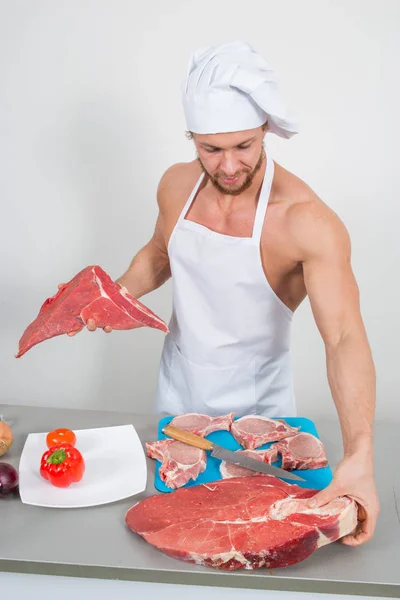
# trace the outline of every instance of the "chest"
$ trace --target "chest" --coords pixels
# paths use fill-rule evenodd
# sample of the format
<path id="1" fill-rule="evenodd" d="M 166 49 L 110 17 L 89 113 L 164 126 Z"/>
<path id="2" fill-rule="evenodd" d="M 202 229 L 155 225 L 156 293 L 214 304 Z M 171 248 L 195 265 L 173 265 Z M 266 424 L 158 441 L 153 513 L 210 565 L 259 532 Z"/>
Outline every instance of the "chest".
<path id="1" fill-rule="evenodd" d="M 195 202 L 190 205 L 185 217 L 188 220 L 200 224 L 217 233 L 229 236 L 236 237 L 248 238 L 252 236 L 256 212 L 256 200 L 251 204 L 225 209 L 219 205 L 208 193 L 200 193 Z"/>
<path id="2" fill-rule="evenodd" d="M 294 311 L 305 296 L 305 289 L 302 268 L 294 258 L 294 253 L 287 225 L 285 205 L 270 200 L 262 217 L 262 227 L 259 246 L 259 251 L 264 274 L 270 286 L 284 303 Z M 239 207 L 235 210 L 226 212 L 220 209 L 217 203 L 206 199 L 199 196 L 188 208 L 185 214 L 185 220 L 198 224 L 218 234 L 231 237 L 248 238 L 252 237 L 257 208 L 256 199 L 253 204 Z M 234 267 L 235 259 L 229 251 L 229 244 L 224 253 L 227 270 Z M 167 235 L 170 236 L 182 210 L 182 206 L 178 214 L 170 215 Z"/>
<path id="3" fill-rule="evenodd" d="M 217 233 L 227 236 L 245 238 L 252 238 L 257 210 L 257 201 L 228 210 L 221 209 L 215 200 L 204 195 L 199 195 L 195 202 L 190 205 L 185 215 L 185 219 L 201 225 Z M 260 251 L 265 267 L 270 275 L 285 272 L 293 267 L 293 263 L 291 259 L 290 244 L 287 233 L 285 214 L 285 208 L 270 201 L 259 218 L 263 221 L 260 239 Z"/>

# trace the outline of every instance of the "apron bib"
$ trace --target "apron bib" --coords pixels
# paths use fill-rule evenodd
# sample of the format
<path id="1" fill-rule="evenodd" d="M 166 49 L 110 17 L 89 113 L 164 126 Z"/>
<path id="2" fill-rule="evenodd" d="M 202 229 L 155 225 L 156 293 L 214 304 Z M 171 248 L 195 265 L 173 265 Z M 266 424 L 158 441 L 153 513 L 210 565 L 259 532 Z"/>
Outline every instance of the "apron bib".
<path id="1" fill-rule="evenodd" d="M 296 415 L 290 356 L 290 328 L 293 313 L 277 296 L 267 281 L 261 261 L 260 240 L 274 173 L 274 162 L 268 158 L 251 237 L 236 237 L 218 233 L 185 218 L 188 211 L 195 199 L 204 175 L 200 177 L 181 214 L 172 233 L 168 246 L 173 292 L 173 311 L 161 358 L 155 409 L 157 413 L 175 415 L 191 412 L 219 415 L 233 411 L 237 416 L 248 414 L 263 414 L 271 417 Z"/>

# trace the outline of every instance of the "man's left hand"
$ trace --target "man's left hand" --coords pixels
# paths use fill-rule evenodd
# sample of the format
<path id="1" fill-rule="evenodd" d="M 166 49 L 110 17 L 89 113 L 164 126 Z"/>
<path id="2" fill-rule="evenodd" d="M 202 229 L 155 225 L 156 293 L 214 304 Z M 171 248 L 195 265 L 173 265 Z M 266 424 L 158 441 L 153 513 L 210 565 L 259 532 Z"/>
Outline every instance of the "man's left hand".
<path id="1" fill-rule="evenodd" d="M 329 486 L 317 494 L 310 500 L 309 504 L 312 508 L 323 506 L 335 498 L 341 496 L 348 496 L 357 502 L 358 506 L 358 524 L 355 531 L 341 539 L 344 544 L 354 546 L 360 545 L 368 541 L 372 538 L 375 529 L 379 511 L 379 501 L 374 480 L 372 461 L 360 455 L 355 455 L 343 459 L 336 469 L 333 480 Z"/>

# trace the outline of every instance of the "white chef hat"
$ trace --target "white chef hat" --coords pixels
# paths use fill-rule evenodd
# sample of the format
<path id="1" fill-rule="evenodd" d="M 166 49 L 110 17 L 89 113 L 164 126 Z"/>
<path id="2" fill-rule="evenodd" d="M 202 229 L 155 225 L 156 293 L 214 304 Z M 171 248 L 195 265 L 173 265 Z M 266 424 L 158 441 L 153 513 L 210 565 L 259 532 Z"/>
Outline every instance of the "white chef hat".
<path id="1" fill-rule="evenodd" d="M 246 43 L 238 41 L 217 46 L 202 48 L 194 52 L 190 58 L 186 77 L 183 86 L 183 104 L 188 130 L 195 133 L 209 134 L 239 131 L 256 128 L 268 121 L 270 131 L 284 138 L 289 138 L 298 132 L 296 119 L 286 110 L 279 93 L 275 74 L 262 56 Z"/>

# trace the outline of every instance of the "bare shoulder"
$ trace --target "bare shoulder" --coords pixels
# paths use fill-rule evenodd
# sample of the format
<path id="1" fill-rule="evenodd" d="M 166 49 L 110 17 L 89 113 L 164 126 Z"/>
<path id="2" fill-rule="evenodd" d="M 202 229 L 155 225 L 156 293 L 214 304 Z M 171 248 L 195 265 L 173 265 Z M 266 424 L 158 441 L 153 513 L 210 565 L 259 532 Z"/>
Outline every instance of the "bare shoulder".
<path id="1" fill-rule="evenodd" d="M 280 189 L 278 193 L 280 197 L 284 197 L 287 208 L 285 218 L 285 226 L 290 239 L 293 243 L 301 261 L 314 257 L 331 255 L 339 258 L 350 257 L 350 239 L 347 229 L 340 218 L 303 180 L 282 168 L 278 167 L 277 185 Z"/>
<path id="2" fill-rule="evenodd" d="M 162 176 L 159 183 L 157 191 L 157 199 L 160 209 L 162 210 L 172 204 L 176 205 L 180 205 L 186 201 L 197 181 L 201 173 L 201 168 L 197 160 L 187 163 L 177 163 L 168 168 Z"/>

